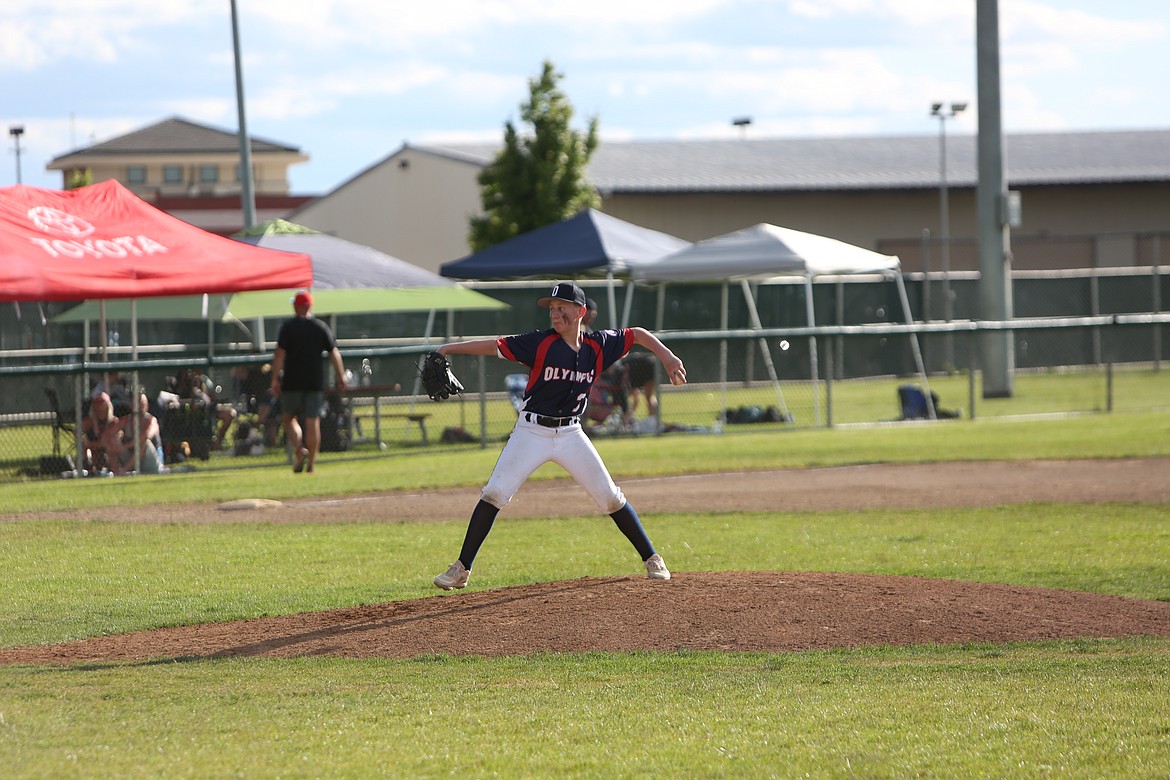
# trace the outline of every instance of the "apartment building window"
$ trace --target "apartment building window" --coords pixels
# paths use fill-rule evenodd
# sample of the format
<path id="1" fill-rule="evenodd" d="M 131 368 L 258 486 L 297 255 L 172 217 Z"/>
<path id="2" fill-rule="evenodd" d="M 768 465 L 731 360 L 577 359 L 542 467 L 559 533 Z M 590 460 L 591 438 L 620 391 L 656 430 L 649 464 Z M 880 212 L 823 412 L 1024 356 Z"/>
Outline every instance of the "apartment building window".
<path id="1" fill-rule="evenodd" d="M 163 182 L 168 185 L 181 184 L 183 181 L 183 169 L 181 165 L 163 165 Z"/>
<path id="2" fill-rule="evenodd" d="M 217 183 L 219 180 L 219 167 L 215 165 L 199 165 L 199 182 L 207 184 Z"/>
<path id="3" fill-rule="evenodd" d="M 127 167 L 126 174 L 127 183 L 131 185 L 138 185 L 145 184 L 147 174 L 145 165 L 131 165 Z"/>

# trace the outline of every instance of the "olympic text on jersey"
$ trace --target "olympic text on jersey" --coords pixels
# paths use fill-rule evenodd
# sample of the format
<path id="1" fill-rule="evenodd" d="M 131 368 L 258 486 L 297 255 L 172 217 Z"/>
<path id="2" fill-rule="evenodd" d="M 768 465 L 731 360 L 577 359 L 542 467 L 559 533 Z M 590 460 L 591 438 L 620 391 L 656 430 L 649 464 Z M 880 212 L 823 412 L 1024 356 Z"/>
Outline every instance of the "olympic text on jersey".
<path id="1" fill-rule="evenodd" d="M 563 380 L 573 382 L 584 382 L 593 383 L 594 379 L 594 371 L 585 372 L 552 366 L 545 366 L 543 374 L 543 380 L 548 381 Z"/>

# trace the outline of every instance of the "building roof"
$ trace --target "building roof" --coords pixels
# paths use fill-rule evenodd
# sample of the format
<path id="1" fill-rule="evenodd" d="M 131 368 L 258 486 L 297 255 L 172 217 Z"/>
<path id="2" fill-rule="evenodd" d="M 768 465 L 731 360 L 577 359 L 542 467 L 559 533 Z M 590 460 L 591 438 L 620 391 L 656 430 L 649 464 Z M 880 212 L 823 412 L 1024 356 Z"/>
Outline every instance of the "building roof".
<path id="1" fill-rule="evenodd" d="M 91 146 L 77 149 L 53 158 L 49 167 L 60 160 L 80 155 L 91 156 L 122 156 L 152 154 L 162 154 L 239 153 L 238 131 L 225 130 L 195 123 L 178 117 L 171 117 L 157 123 Z M 300 154 L 299 148 L 251 136 L 252 152 L 260 154 L 278 152 Z"/>
<path id="2" fill-rule="evenodd" d="M 602 142 L 589 163 L 588 178 L 604 195 L 640 193 L 922 189 L 940 186 L 940 139 L 938 135 L 913 136 Z M 1170 130 L 1009 134 L 1003 145 L 1009 186 L 1029 186 L 1170 181 Z M 948 184 L 953 187 L 974 187 L 977 182 L 976 136 L 956 135 L 946 138 Z M 414 145 L 415 150 L 463 160 L 484 167 L 499 149 L 499 143 Z"/>

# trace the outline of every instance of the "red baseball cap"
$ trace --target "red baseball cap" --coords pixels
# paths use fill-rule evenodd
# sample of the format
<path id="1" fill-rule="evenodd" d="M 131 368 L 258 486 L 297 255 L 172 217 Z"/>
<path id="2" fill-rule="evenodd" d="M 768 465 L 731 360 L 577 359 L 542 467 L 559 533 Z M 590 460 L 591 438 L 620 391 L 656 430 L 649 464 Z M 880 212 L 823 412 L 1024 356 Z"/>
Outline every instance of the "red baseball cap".
<path id="1" fill-rule="evenodd" d="M 293 300 L 294 306 L 299 307 L 311 307 L 313 303 L 313 299 L 311 293 L 305 289 L 298 292 Z"/>

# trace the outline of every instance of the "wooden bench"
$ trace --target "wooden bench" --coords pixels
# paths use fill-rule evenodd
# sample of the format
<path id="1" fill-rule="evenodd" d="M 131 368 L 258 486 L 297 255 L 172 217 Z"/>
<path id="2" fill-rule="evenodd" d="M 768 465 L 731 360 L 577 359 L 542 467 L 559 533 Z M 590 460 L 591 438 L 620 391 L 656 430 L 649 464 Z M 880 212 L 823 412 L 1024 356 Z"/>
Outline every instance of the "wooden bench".
<path id="1" fill-rule="evenodd" d="M 384 403 L 383 399 L 398 394 L 402 387 L 396 383 L 388 384 L 351 386 L 337 394 L 343 398 L 350 418 L 349 423 L 352 440 L 362 437 L 362 421 L 372 419 L 375 427 L 374 436 L 381 445 L 381 420 L 391 418 L 404 419 L 419 426 L 423 446 L 430 444 L 426 422 L 431 414 L 411 411 L 401 412 L 393 410 L 404 408 L 413 408 L 413 403 L 408 406 L 402 398 L 396 402 Z"/>
<path id="2" fill-rule="evenodd" d="M 429 443 L 429 439 L 426 422 L 430 415 L 429 413 L 407 413 L 370 411 L 369 412 L 353 413 L 351 417 L 351 423 L 355 437 L 362 437 L 362 420 L 373 420 L 375 425 L 375 436 L 380 442 L 381 434 L 379 419 L 391 418 L 405 419 L 418 425 L 421 433 L 422 443 L 425 447 Z"/>

